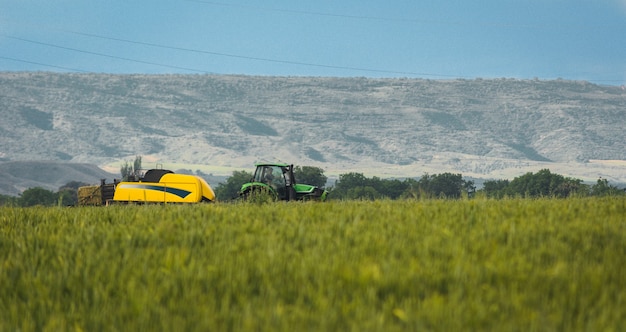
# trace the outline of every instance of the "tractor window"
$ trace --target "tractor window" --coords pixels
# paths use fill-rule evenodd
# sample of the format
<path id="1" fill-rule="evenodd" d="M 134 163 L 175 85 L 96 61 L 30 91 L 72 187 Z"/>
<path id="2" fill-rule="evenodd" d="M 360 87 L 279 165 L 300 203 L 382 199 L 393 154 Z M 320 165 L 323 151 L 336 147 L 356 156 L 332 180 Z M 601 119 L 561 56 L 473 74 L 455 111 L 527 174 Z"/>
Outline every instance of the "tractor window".
<path id="1" fill-rule="evenodd" d="M 269 185 L 284 185 L 284 176 L 282 171 L 280 167 L 276 166 L 260 166 L 256 169 L 254 180 L 257 182 L 265 183 Z"/>
<path id="2" fill-rule="evenodd" d="M 275 167 L 274 172 L 273 174 L 275 175 L 274 182 L 278 185 L 282 187 L 286 186 L 285 185 L 285 176 L 282 167 Z"/>
<path id="3" fill-rule="evenodd" d="M 274 181 L 275 177 L 275 175 L 272 167 L 267 167 L 264 169 L 262 182 L 270 184 Z"/>

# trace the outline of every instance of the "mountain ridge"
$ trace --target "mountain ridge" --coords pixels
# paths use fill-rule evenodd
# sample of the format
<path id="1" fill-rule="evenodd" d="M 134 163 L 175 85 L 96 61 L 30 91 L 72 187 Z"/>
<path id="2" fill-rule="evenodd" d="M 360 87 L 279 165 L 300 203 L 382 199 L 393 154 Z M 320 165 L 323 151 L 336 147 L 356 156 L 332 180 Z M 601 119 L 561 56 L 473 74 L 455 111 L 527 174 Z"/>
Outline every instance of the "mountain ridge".
<path id="1" fill-rule="evenodd" d="M 0 72 L 0 114 L 5 121 L 0 125 L 0 161 L 46 160 L 95 164 L 110 172 L 122 162 L 140 154 L 149 163 L 170 164 L 225 175 L 236 169 L 252 169 L 256 160 L 276 160 L 321 167 L 332 175 L 355 171 L 378 176 L 403 177 L 448 171 L 480 178 L 508 178 L 544 168 L 589 181 L 601 176 L 617 182 L 626 182 L 622 161 L 626 160 L 626 91 L 621 87 L 596 85 L 584 81 L 495 79 L 462 79 L 440 80 L 397 78 L 272 77 L 224 75 L 150 75 L 78 74 L 35 72 Z"/>

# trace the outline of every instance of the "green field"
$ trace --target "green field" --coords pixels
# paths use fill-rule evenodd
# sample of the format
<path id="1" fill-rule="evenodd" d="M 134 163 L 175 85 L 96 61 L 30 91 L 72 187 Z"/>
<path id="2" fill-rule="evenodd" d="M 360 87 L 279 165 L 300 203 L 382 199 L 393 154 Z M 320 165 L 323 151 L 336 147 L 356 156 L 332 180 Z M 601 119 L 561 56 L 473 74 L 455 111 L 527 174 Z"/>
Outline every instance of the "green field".
<path id="1" fill-rule="evenodd" d="M 127 206 L 64 208 L 0 208 L 0 331 L 171 331 L 175 330 L 222 331 L 453 331 L 483 330 L 500 331 L 626 331 L 626 198 L 587 198 L 583 199 L 442 200 L 300 203 Z"/>

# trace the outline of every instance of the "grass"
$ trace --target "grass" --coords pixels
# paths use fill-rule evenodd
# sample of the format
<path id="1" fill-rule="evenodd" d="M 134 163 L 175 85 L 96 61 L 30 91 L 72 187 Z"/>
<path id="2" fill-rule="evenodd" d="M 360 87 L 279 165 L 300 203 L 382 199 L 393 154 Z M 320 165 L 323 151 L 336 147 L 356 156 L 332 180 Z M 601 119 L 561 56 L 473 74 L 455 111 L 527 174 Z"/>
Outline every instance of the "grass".
<path id="1" fill-rule="evenodd" d="M 468 330 L 525 331 L 567 330 L 618 331 L 626 329 L 626 200 L 622 198 L 589 198 L 558 200 L 440 200 L 355 202 L 132 206 L 68 208 L 0 208 L 0 330 L 44 331 L 51 330 L 157 330 L 246 331 L 250 330 L 379 331 L 429 330 L 433 331 Z"/>

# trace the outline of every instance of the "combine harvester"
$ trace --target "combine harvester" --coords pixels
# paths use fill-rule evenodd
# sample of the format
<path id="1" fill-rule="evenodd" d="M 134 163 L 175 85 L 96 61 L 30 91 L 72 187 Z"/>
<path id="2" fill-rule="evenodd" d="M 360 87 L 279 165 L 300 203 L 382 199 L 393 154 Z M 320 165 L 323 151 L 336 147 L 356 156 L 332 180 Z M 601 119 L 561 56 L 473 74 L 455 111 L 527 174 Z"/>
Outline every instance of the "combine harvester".
<path id="1" fill-rule="evenodd" d="M 170 170 L 160 169 L 150 169 L 141 177 L 137 177 L 137 181 L 124 181 L 107 184 L 102 180 L 100 186 L 86 186 L 78 189 L 78 205 L 104 205 L 132 203 L 136 204 L 155 203 L 190 203 L 215 202 L 215 193 L 205 180 L 199 176 L 183 174 L 176 174 Z"/>

